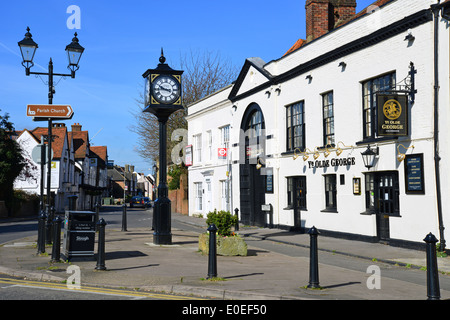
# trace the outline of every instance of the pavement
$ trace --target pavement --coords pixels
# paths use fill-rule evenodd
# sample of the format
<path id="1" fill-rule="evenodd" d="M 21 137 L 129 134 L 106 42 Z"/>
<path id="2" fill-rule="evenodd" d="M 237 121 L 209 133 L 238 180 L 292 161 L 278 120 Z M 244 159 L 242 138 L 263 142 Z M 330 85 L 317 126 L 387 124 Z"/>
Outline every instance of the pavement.
<path id="1" fill-rule="evenodd" d="M 96 256 L 89 258 L 78 258 L 56 263 L 51 262 L 52 247 L 47 245 L 45 254 L 37 254 L 37 235 L 5 243 L 0 246 L 0 274 L 36 280 L 64 282 L 71 276 L 67 267 L 74 265 L 80 268 L 81 285 L 120 288 L 230 300 L 422 300 L 427 300 L 427 272 L 419 268 L 426 266 L 426 252 L 395 247 L 382 244 L 340 239 L 319 235 L 318 240 L 319 277 L 321 289 L 308 289 L 310 261 L 308 255 L 294 256 L 252 246 L 250 240 L 308 249 L 311 236 L 278 229 L 247 227 L 241 226 L 238 233 L 249 241 L 248 256 L 217 256 L 218 280 L 206 280 L 208 269 L 208 256 L 198 251 L 198 233 L 189 228 L 181 229 L 172 228 L 172 245 L 153 245 L 153 232 L 148 228 L 133 228 L 125 231 L 106 227 L 105 260 L 106 270 L 96 270 Z M 374 278 L 377 274 L 365 269 L 340 267 L 326 262 L 336 256 L 348 258 L 350 262 L 365 261 L 375 265 L 382 265 L 394 271 L 410 272 L 424 281 L 420 284 L 384 276 L 382 271 L 379 280 Z M 171 218 L 187 225 L 206 227 L 205 219 L 173 213 Z M 438 258 L 439 276 L 441 280 L 450 277 L 450 257 Z M 450 292 L 441 288 L 441 299 L 450 299 Z M 368 289 L 368 282 L 380 284 L 379 288 Z"/>

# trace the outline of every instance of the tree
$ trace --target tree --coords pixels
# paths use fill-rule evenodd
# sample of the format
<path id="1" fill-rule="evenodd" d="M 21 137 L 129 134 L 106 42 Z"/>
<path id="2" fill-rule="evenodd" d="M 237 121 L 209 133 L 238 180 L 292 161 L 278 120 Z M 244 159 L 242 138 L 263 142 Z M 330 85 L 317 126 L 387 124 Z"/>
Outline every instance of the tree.
<path id="1" fill-rule="evenodd" d="M 187 122 L 184 117 L 187 115 L 187 107 L 194 102 L 224 87 L 234 81 L 237 75 L 237 69 L 232 66 L 231 62 L 222 58 L 219 53 L 206 52 L 202 54 L 190 52 L 180 57 L 180 69 L 184 71 L 182 78 L 183 102 L 183 109 L 176 112 L 171 115 L 167 123 L 167 135 L 169 140 L 167 144 L 168 160 L 168 164 L 172 163 L 171 151 L 176 150 L 182 156 L 183 149 L 174 149 L 175 146 L 180 143 L 181 139 L 186 138 L 187 126 Z M 144 107 L 143 100 L 143 93 L 137 101 L 140 109 L 133 114 L 136 120 L 136 124 L 130 129 L 138 135 L 136 150 L 142 158 L 154 163 L 158 159 L 159 153 L 159 126 L 157 118 L 153 114 L 146 112 L 142 112 Z"/>
<path id="2" fill-rule="evenodd" d="M 5 200 L 8 207 L 13 198 L 13 183 L 24 167 L 26 162 L 22 154 L 22 151 L 18 143 L 14 140 L 11 137 L 15 130 L 13 124 L 9 120 L 9 116 L 7 112 L 4 116 L 0 116 L 0 199 Z"/>

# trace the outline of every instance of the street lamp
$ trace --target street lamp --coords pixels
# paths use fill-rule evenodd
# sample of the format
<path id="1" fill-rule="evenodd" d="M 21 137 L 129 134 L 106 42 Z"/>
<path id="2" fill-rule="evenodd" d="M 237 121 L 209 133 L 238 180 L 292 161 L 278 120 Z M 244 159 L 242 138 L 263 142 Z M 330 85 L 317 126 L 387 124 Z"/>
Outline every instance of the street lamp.
<path id="1" fill-rule="evenodd" d="M 69 45 L 66 46 L 66 51 L 68 54 L 69 64 L 68 69 L 71 70 L 71 77 L 73 78 L 75 77 L 75 73 L 79 68 L 78 64 L 80 60 L 81 56 L 84 51 L 84 49 L 79 43 L 79 41 L 77 37 L 77 33 L 75 31 L 74 37 Z"/>
<path id="2" fill-rule="evenodd" d="M 58 76 L 65 77 L 69 76 L 74 79 L 75 73 L 79 68 L 78 64 L 84 49 L 78 42 L 77 33 L 70 44 L 65 47 L 69 58 L 69 63 L 68 67 L 71 72 L 70 74 L 61 74 L 53 72 L 53 63 L 51 57 L 50 59 L 47 73 L 39 72 L 31 72 L 30 69 L 34 66 L 33 59 L 36 51 L 38 47 L 37 43 L 33 41 L 29 26 L 27 27 L 27 31 L 23 40 L 19 41 L 18 43 L 21 53 L 23 61 L 22 62 L 26 72 L 26 77 L 31 74 L 48 76 L 48 104 L 53 104 L 53 95 L 55 92 L 53 82 L 53 77 Z M 34 121 L 43 121 L 48 120 L 48 140 L 47 167 L 47 210 L 49 218 L 47 223 L 50 224 L 53 220 L 53 215 L 50 209 L 51 203 L 50 191 L 51 189 L 51 175 L 52 141 L 52 118 L 36 118 L 35 116 Z"/>
<path id="3" fill-rule="evenodd" d="M 156 69 L 148 69 L 143 75 L 146 81 L 145 90 L 145 107 L 144 112 L 149 112 L 153 114 L 157 117 L 159 124 L 159 137 L 160 141 L 159 158 L 159 175 L 158 196 L 154 203 L 154 212 L 153 221 L 154 227 L 153 240 L 154 244 L 172 244 L 171 223 L 171 202 L 168 197 L 167 174 L 167 130 L 166 125 L 169 117 L 173 112 L 183 109 L 181 93 L 181 76 L 184 71 L 178 70 L 174 70 L 165 63 L 166 60 L 161 49 L 161 53 L 160 62 Z"/>
<path id="4" fill-rule="evenodd" d="M 379 152 L 377 147 L 374 152 L 374 150 L 370 148 L 369 144 L 364 152 L 361 152 L 361 153 L 365 167 L 368 169 L 369 169 L 374 166 L 375 159 Z"/>
<path id="5" fill-rule="evenodd" d="M 33 61 L 34 55 L 38 46 L 38 44 L 33 41 L 32 36 L 30 32 L 29 33 L 30 29 L 31 28 L 27 27 L 27 33 L 25 34 L 25 38 L 19 42 L 18 43 L 18 44 L 20 48 L 23 61 L 22 64 L 26 69 L 26 74 L 29 75 L 30 69 L 34 64 Z"/>

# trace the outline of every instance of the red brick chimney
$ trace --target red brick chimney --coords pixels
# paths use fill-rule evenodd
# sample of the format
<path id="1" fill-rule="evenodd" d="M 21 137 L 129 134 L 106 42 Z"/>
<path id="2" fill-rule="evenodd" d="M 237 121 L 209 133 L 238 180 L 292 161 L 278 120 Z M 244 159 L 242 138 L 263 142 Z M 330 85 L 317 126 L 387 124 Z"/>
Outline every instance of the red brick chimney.
<path id="1" fill-rule="evenodd" d="M 78 124 L 80 123 L 76 123 L 71 126 L 72 129 L 72 133 L 73 132 L 81 131 L 82 125 Z"/>
<path id="2" fill-rule="evenodd" d="M 356 7 L 356 0 L 306 0 L 305 9 L 306 7 L 306 41 L 309 42 L 323 35 L 349 19 L 355 15 Z"/>

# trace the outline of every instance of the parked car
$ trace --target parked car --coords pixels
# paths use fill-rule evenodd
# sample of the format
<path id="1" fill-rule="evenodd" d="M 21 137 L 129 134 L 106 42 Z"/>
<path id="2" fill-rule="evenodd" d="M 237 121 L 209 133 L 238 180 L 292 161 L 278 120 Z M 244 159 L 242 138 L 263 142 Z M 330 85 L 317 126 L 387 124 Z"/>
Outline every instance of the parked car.
<path id="1" fill-rule="evenodd" d="M 152 206 L 152 202 L 149 197 L 144 197 L 144 202 L 146 205 L 146 207 L 151 208 Z"/>
<path id="2" fill-rule="evenodd" d="M 130 208 L 137 207 L 141 207 L 145 208 L 146 206 L 144 199 L 144 197 L 136 196 L 134 197 L 132 197 L 130 201 Z"/>

